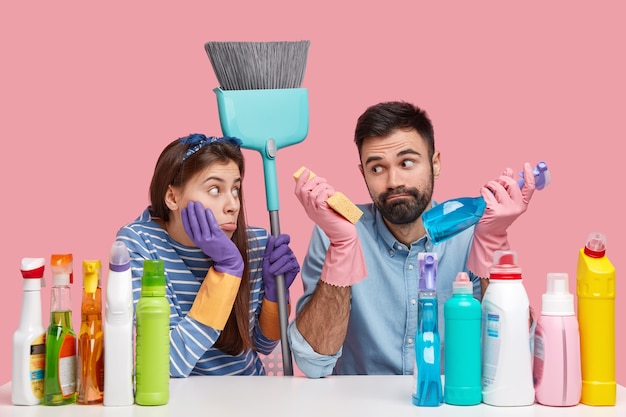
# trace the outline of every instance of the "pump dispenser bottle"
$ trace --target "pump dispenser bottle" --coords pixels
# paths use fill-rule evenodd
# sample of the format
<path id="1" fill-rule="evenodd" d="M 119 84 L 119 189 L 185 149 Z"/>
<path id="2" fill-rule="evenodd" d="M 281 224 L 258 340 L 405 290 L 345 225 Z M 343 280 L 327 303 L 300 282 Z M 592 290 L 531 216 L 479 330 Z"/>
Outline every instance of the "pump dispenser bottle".
<path id="1" fill-rule="evenodd" d="M 578 258 L 577 277 L 578 318 L 579 324 L 581 347 L 582 381 L 582 390 L 581 403 L 592 406 L 611 406 L 616 404 L 615 333 L 615 268 L 606 256 L 606 236 L 601 233 L 591 233 L 584 248 L 580 249 Z"/>
<path id="2" fill-rule="evenodd" d="M 139 405 L 165 405 L 169 400 L 169 304 L 166 298 L 166 278 L 164 272 L 164 264 L 162 260 L 144 260 L 141 295 L 136 307 L 137 332 L 136 337 L 136 385 L 135 402 Z"/>
<path id="3" fill-rule="evenodd" d="M 577 321 L 574 310 L 574 301 L 573 296 L 569 291 L 569 281 L 567 273 L 547 273 L 547 289 L 542 298 L 542 310 L 537 322 L 535 333 L 534 347 L 533 376 L 537 403 L 549 406 L 572 406 L 579 403 L 581 395 L 581 385 L 580 338 Z"/>
<path id="4" fill-rule="evenodd" d="M 76 372 L 77 368 L 76 345 L 76 337 L 72 324 L 72 309 L 71 294 L 69 285 L 73 282 L 73 258 L 71 254 L 53 254 L 51 258 L 51 267 L 53 275 L 53 285 L 51 290 L 50 321 L 46 336 L 46 355 L 44 385 L 44 405 L 61 405 L 76 403 Z"/>
<path id="5" fill-rule="evenodd" d="M 134 372 L 133 343 L 133 310 L 132 277 L 129 252 L 125 244 L 120 241 L 115 241 L 111 247 L 109 265 L 109 272 L 106 287 L 106 305 L 104 327 L 104 349 L 107 359 L 104 364 L 104 406 L 128 406 L 134 404 L 134 395 L 133 376 Z"/>
<path id="6" fill-rule="evenodd" d="M 533 383 L 531 350 L 529 344 L 529 325 L 530 313 L 528 296 L 522 282 L 521 268 L 517 265 L 517 255 L 516 251 L 495 251 L 493 265 L 490 271 L 490 281 L 482 301 L 483 382 L 482 386 L 483 402 L 495 406 L 525 406 L 534 404 L 535 396 Z"/>
<path id="7" fill-rule="evenodd" d="M 482 372 L 481 365 L 481 303 L 473 297 L 473 286 L 467 273 L 459 272 L 453 284 L 453 296 L 444 303 L 445 339 L 445 371 L 444 400 L 447 404 L 456 405 L 475 405 L 480 403 L 482 399 L 481 376 Z"/>
<path id="8" fill-rule="evenodd" d="M 83 287 L 81 309 L 81 324 L 78 341 L 78 355 L 77 390 L 78 395 L 77 402 L 81 404 L 92 404 L 101 403 L 103 399 L 104 381 L 104 362 L 102 316 L 101 285 L 101 260 L 84 260 L 83 265 Z"/>
<path id="9" fill-rule="evenodd" d="M 412 403 L 417 406 L 428 406 L 433 407 L 440 406 L 443 401 L 443 395 L 441 379 L 441 351 L 440 336 L 438 330 L 438 302 L 436 288 L 437 264 L 437 253 L 421 252 L 418 256 L 419 289 L 418 296 L 418 327 L 415 340 L 416 360 L 416 380 Z"/>
<path id="10" fill-rule="evenodd" d="M 40 289 L 44 284 L 45 258 L 23 258 L 21 262 L 21 270 L 23 282 L 22 304 L 19 325 L 13 336 L 12 365 L 12 404 L 17 405 L 33 405 L 40 404 L 44 394 L 45 335 L 45 330 L 43 326 L 41 296 Z"/>

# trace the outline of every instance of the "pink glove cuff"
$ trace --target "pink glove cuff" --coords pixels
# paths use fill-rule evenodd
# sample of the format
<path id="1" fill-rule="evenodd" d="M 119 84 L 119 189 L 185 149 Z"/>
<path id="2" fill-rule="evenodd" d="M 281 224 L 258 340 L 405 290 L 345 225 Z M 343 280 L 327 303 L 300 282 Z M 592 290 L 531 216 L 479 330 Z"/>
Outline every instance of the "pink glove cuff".
<path id="1" fill-rule="evenodd" d="M 475 275 L 481 278 L 489 278 L 490 273 L 490 269 L 493 263 L 493 257 L 496 250 L 506 250 L 510 249 L 506 232 L 503 236 L 495 236 L 491 235 L 487 236 L 479 236 L 475 235 L 471 246 L 467 264 L 469 270 Z"/>
<path id="2" fill-rule="evenodd" d="M 332 243 L 328 249 L 322 269 L 321 277 L 321 281 L 334 286 L 341 287 L 346 287 L 351 286 L 363 280 L 367 274 L 366 266 L 362 248 L 358 239 L 354 239 L 349 242 L 344 242 L 338 245 Z"/>

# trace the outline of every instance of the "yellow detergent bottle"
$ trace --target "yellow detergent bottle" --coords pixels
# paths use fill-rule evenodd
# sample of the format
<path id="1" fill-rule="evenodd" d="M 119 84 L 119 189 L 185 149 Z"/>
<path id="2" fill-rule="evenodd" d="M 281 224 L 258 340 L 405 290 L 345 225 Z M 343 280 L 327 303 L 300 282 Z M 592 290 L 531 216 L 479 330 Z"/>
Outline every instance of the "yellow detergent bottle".
<path id="1" fill-rule="evenodd" d="M 595 232 L 589 235 L 586 245 L 579 252 L 577 270 L 577 283 L 578 317 L 580 331 L 582 379 L 582 392 L 581 403 L 592 406 L 613 406 L 616 402 L 615 337 L 615 269 L 605 254 L 606 246 L 606 239 L 604 234 Z"/>

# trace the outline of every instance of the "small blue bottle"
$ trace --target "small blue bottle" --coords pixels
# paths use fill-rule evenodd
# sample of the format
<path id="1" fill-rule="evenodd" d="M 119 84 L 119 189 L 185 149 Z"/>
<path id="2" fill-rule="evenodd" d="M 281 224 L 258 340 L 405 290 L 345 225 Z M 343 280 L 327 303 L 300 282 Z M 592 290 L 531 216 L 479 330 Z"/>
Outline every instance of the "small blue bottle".
<path id="1" fill-rule="evenodd" d="M 440 338 L 438 330 L 438 302 L 436 289 L 437 253 L 423 252 L 418 255 L 419 292 L 418 297 L 418 326 L 415 343 L 416 357 L 416 376 L 415 389 L 412 399 L 413 405 L 432 407 L 440 406 L 443 402 L 441 378 L 440 358 L 441 352 Z"/>
<path id="2" fill-rule="evenodd" d="M 444 303 L 444 320 L 445 324 L 444 337 L 445 343 L 444 400 L 447 404 L 463 406 L 476 405 L 482 401 L 482 357 L 481 340 L 482 310 L 481 303 L 473 297 L 473 286 L 466 272 L 459 272 L 453 285 L 453 296 Z"/>
<path id="3" fill-rule="evenodd" d="M 424 227 L 433 244 L 438 244 L 454 236 L 478 222 L 484 213 L 486 204 L 482 196 L 476 197 L 464 197 L 448 200 L 440 204 L 434 206 L 422 214 L 422 219 Z M 540 161 L 533 170 L 535 181 L 535 189 L 540 190 L 546 187 L 550 182 L 550 173 L 545 162 Z M 524 181 L 522 172 L 520 172 L 521 178 L 517 180 L 519 187 L 523 187 Z"/>

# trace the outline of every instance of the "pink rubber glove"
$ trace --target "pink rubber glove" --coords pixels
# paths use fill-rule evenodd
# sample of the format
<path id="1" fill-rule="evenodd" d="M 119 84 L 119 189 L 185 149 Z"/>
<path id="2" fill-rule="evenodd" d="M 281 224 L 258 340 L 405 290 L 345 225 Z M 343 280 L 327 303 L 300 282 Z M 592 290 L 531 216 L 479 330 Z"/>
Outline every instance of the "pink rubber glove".
<path id="1" fill-rule="evenodd" d="M 284 275 L 286 294 L 286 299 L 289 300 L 289 289 L 300 270 L 299 264 L 292 250 L 288 245 L 290 241 L 290 236 L 286 234 L 281 234 L 277 237 L 269 236 L 263 258 L 263 269 L 262 274 L 265 291 L 265 298 L 270 301 L 277 302 L 276 276 L 282 274 Z"/>
<path id="2" fill-rule="evenodd" d="M 243 274 L 244 265 L 241 254 L 234 243 L 220 228 L 214 215 L 210 209 L 205 209 L 202 203 L 190 201 L 187 207 L 182 209 L 181 216 L 184 229 L 195 245 L 199 247 L 203 253 L 210 257 L 214 262 L 214 267 L 216 271 L 226 273 L 241 278 Z"/>
<path id="3" fill-rule="evenodd" d="M 342 287 L 350 286 L 362 280 L 367 274 L 365 261 L 355 225 L 337 213 L 325 201 L 336 192 L 322 177 L 316 176 L 308 180 L 310 172 L 307 168 L 297 179 L 295 189 L 295 194 L 305 210 L 309 218 L 313 221 L 323 230 L 330 240 L 330 246 L 327 251 L 320 279 L 325 282 L 332 285 Z"/>
<path id="4" fill-rule="evenodd" d="M 490 268 L 493 262 L 493 255 L 496 250 L 505 250 L 509 248 L 507 229 L 514 221 L 518 217 L 525 212 L 535 189 L 535 180 L 530 163 L 525 163 L 523 172 L 524 180 L 524 186 L 520 189 L 514 177 L 512 169 L 507 168 L 498 179 L 489 181 L 481 190 L 481 194 L 487 204 L 483 215 L 476 225 L 474 231 L 474 236 L 468 260 L 468 269 L 480 278 L 488 278 Z"/>

